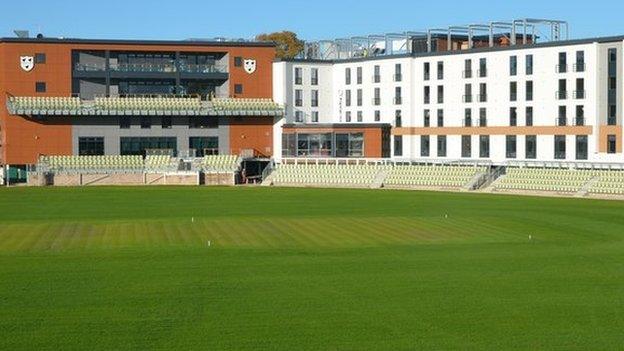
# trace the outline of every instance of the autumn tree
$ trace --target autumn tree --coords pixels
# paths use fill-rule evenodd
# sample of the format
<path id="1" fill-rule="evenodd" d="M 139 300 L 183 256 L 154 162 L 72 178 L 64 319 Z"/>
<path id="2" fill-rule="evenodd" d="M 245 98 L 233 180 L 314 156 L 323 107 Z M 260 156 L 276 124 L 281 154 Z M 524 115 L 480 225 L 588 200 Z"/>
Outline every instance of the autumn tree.
<path id="1" fill-rule="evenodd" d="M 256 40 L 261 41 L 268 41 L 275 42 L 277 46 L 276 49 L 276 56 L 279 58 L 293 58 L 302 50 L 304 45 L 302 41 L 297 38 L 297 34 L 293 32 L 289 31 L 280 31 L 282 32 L 277 32 L 265 34 L 261 34 L 256 36 Z"/>

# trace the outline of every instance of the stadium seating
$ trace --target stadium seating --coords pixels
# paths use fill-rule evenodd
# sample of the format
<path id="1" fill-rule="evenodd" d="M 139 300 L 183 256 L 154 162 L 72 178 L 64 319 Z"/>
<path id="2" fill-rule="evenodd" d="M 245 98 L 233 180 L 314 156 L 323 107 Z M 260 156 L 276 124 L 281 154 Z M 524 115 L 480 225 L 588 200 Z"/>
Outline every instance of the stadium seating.
<path id="1" fill-rule="evenodd" d="M 176 163 L 172 162 L 172 158 L 168 155 L 147 155 L 145 158 L 145 170 L 148 172 L 157 172 L 172 171 L 176 169 Z"/>
<path id="2" fill-rule="evenodd" d="M 234 155 L 205 155 L 201 160 L 200 166 L 204 171 L 209 172 L 234 172 L 238 169 L 239 165 L 239 160 L 238 156 Z"/>
<path id="3" fill-rule="evenodd" d="M 202 109 L 201 100 L 197 97 L 177 97 L 156 96 L 152 97 L 95 97 L 95 108 L 99 110 L 114 111 L 126 111 L 130 110 L 151 111 L 196 111 Z"/>
<path id="4" fill-rule="evenodd" d="M 322 165 L 282 164 L 277 167 L 272 176 L 274 185 L 294 185 L 325 186 L 366 187 L 371 185 L 380 171 L 387 170 L 392 166 L 378 165 Z"/>
<path id="5" fill-rule="evenodd" d="M 104 172 L 134 172 L 143 171 L 144 167 L 142 156 L 101 155 L 103 156 L 40 156 L 39 164 L 47 167 L 50 171 L 59 172 L 85 172 L 89 173 Z"/>
<path id="6" fill-rule="evenodd" d="M 476 174 L 485 172 L 487 168 L 482 166 L 460 165 L 398 165 L 393 168 L 384 184 L 388 186 L 407 187 L 415 186 L 422 187 L 462 187 L 468 183 Z"/>
<path id="7" fill-rule="evenodd" d="M 597 181 L 590 186 L 589 191 L 590 194 L 610 195 L 624 195 L 624 170 L 596 170 L 594 172 L 598 178 Z"/>
<path id="8" fill-rule="evenodd" d="M 522 190 L 567 193 L 572 193 L 577 192 L 595 176 L 597 171 L 589 169 L 558 169 L 536 168 L 516 168 L 508 167 L 506 175 L 494 184 L 494 190 Z"/>
<path id="9" fill-rule="evenodd" d="M 280 106 L 274 102 L 270 99 L 256 98 L 245 99 L 241 98 L 214 98 L 212 102 L 214 109 L 218 111 L 269 111 L 280 110 Z"/>
<path id="10" fill-rule="evenodd" d="M 81 107 L 81 103 L 79 97 L 9 97 L 9 101 L 12 105 L 13 109 L 18 110 L 27 110 L 31 111 L 44 110 L 57 110 L 62 111 L 79 110 Z"/>

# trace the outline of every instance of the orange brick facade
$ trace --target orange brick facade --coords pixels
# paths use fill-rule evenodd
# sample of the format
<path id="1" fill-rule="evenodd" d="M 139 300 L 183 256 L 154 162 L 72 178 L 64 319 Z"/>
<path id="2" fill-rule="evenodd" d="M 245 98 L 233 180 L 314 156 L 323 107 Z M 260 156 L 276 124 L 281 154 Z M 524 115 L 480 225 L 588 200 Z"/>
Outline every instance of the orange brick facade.
<path id="1" fill-rule="evenodd" d="M 249 44 L 231 45 L 204 45 L 180 42 L 176 44 L 159 44 L 147 42 L 140 44 L 85 42 L 51 42 L 31 40 L 27 42 L 0 42 L 0 164 L 34 164 L 40 154 L 57 155 L 67 155 L 72 153 L 72 127 L 70 118 L 54 117 L 39 121 L 26 116 L 10 116 L 6 107 L 7 94 L 15 96 L 70 96 L 72 92 L 72 51 L 79 50 L 150 52 L 165 52 L 222 53 L 228 55 L 229 93 L 230 97 L 246 98 L 272 98 L 272 63 L 275 57 L 275 48 L 270 45 Z M 239 134 L 230 137 L 237 142 L 232 144 L 232 149 L 246 149 L 271 150 L 272 137 L 255 137 L 258 133 L 264 135 L 266 131 L 257 132 L 260 128 L 256 123 L 248 125 L 248 130 L 236 123 L 231 132 Z M 29 73 L 20 68 L 20 56 L 34 56 L 39 53 L 45 54 L 47 62 L 37 64 Z M 233 60 L 237 57 L 256 60 L 256 71 L 251 74 L 247 73 L 242 66 L 236 67 Z M 46 93 L 36 93 L 35 88 L 36 82 L 46 82 Z M 242 84 L 243 90 L 242 94 L 234 94 L 235 84 Z M 249 136 L 241 139 L 240 134 Z"/>

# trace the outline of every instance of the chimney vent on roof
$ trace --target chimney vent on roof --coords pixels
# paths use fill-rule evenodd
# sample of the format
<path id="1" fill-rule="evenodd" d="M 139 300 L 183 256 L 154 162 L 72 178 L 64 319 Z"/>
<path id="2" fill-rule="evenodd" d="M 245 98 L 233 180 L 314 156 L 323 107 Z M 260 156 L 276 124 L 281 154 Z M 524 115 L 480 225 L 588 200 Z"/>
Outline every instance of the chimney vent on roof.
<path id="1" fill-rule="evenodd" d="M 14 30 L 15 35 L 19 38 L 29 38 L 29 31 L 27 30 Z"/>
<path id="2" fill-rule="evenodd" d="M 42 33 L 38 33 L 36 36 L 37 39 L 43 39 L 44 37 Z"/>

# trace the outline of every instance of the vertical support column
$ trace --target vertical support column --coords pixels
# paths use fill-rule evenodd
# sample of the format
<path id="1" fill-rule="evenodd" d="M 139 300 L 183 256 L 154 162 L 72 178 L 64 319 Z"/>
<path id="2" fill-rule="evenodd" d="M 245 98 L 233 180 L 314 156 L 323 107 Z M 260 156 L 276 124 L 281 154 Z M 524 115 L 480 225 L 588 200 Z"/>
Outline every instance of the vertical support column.
<path id="1" fill-rule="evenodd" d="M 106 88 L 105 92 L 108 97 L 110 94 L 110 83 L 111 79 L 110 78 L 110 50 L 106 50 L 105 53 L 105 70 L 106 74 L 105 79 L 105 84 Z"/>
<path id="2" fill-rule="evenodd" d="M 180 63 L 180 52 L 176 50 L 175 55 L 175 62 L 174 64 L 176 73 L 175 78 L 176 90 L 176 94 L 179 94 L 180 92 L 179 90 L 181 86 L 181 82 Z"/>

